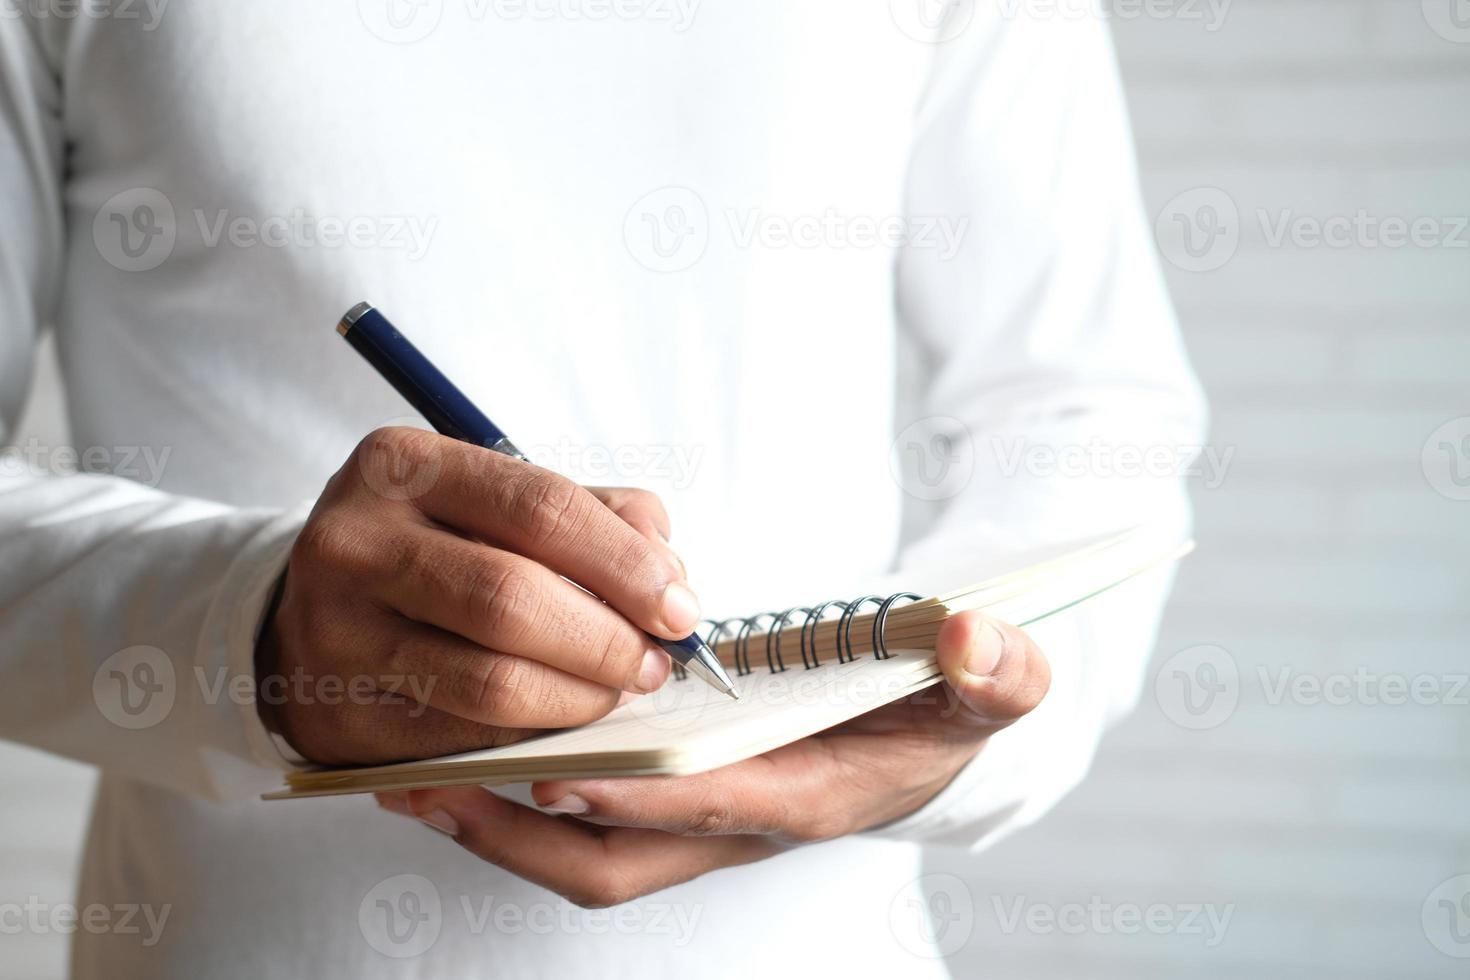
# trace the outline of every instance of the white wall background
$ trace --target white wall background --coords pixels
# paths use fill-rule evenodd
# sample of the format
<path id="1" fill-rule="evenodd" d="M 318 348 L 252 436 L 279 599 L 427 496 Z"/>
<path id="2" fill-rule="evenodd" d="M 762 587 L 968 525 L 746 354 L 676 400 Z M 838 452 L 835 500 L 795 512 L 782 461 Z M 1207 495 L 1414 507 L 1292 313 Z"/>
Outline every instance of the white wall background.
<path id="1" fill-rule="evenodd" d="M 1188 343 L 1214 404 L 1213 447 L 1236 454 L 1217 489 L 1194 481 L 1200 551 L 1184 566 L 1154 666 L 1183 651 L 1164 673 L 1161 701 L 1151 680 L 1139 711 L 1107 742 L 1089 783 L 1041 824 L 966 867 L 976 934 L 953 960 L 958 973 L 989 977 L 1429 978 L 1470 976 L 1470 961 L 1441 954 L 1420 919 L 1430 891 L 1470 866 L 1470 689 L 1447 697 L 1469 670 L 1470 503 L 1435 492 L 1420 463 L 1427 439 L 1445 421 L 1470 416 L 1470 231 L 1458 231 L 1458 247 L 1274 247 L 1257 215 L 1332 216 L 1446 220 L 1444 234 L 1470 217 L 1470 2 L 1447 0 L 1236 0 L 1212 32 L 1208 5 L 1164 0 L 1165 16 L 1122 20 L 1129 0 L 1113 0 L 1114 28 L 1135 120 L 1150 216 L 1208 221 L 1195 207 L 1230 198 L 1239 212 L 1237 249 L 1227 233 L 1200 262 L 1216 269 L 1197 273 L 1166 265 Z M 1078 935 L 1002 927 L 1016 906 L 1086 904 L 1095 897 L 1109 903 L 1235 906 L 1222 942 L 1206 949 L 1204 936 L 1088 927 Z M 1438 704 L 1393 706 L 1370 703 L 1393 687 L 1370 683 L 1338 705 L 1275 695 L 1281 675 L 1350 679 L 1359 668 L 1374 675 L 1429 676 L 1442 695 Z M 1179 667 L 1191 678 L 1208 653 L 1199 644 L 1222 646 L 1238 668 L 1238 707 L 1227 718 L 1228 695 L 1195 722 L 1220 724 L 1200 731 L 1181 727 Z M 1454 952 L 1470 957 L 1470 902 L 1465 905 L 1459 944 L 1440 899 L 1470 892 L 1463 882 L 1434 898 L 1428 932 Z M 1448 487 L 1450 458 L 1433 445 L 1434 477 Z M 1187 260 L 1174 236 L 1164 235 L 1166 257 Z M 1458 459 L 1470 478 L 1470 442 Z M 1456 2 L 1463 29 L 1448 30 Z"/>
<path id="2" fill-rule="evenodd" d="M 1151 683 L 1139 712 L 1107 742 L 1092 781 L 1043 823 L 960 868 L 968 913 L 952 925 L 969 936 L 951 960 L 958 974 L 991 977 L 1460 977 L 1470 966 L 1435 947 L 1470 956 L 1470 903 L 1458 934 L 1439 898 L 1461 896 L 1453 883 L 1426 904 L 1436 886 L 1470 869 L 1470 707 L 1443 702 L 1470 665 L 1466 650 L 1470 505 L 1434 490 L 1420 455 L 1440 424 L 1470 414 L 1470 230 L 1458 232 L 1459 247 L 1274 246 L 1258 215 L 1319 218 L 1435 219 L 1441 239 L 1470 213 L 1470 1 L 1448 0 L 1089 0 L 1111 11 L 1136 124 L 1151 216 L 1164 215 L 1166 257 L 1211 271 L 1169 270 L 1189 343 L 1214 402 L 1216 451 L 1235 453 L 1218 487 L 1195 481 L 1201 551 L 1184 569 L 1156 663 L 1172 657 L 1158 698 Z M 87 770 L 0 743 L 0 897 L 69 901 L 91 782 Z M 1427 675 L 1440 703 L 1388 707 L 1370 702 L 1393 689 L 1373 680 L 1339 705 L 1274 695 L 1282 670 L 1311 679 Z M 0 936 L 4 977 L 62 977 L 66 937 L 28 934 Z M 28 427 L 50 445 L 61 442 L 54 376 L 46 371 Z M 1225 689 L 1202 716 L 1188 715 L 1179 698 L 1208 659 Z M 1231 916 L 1219 943 L 1181 927 L 1195 903 Z M 1102 924 L 1047 931 L 1044 917 L 1091 903 Z M 1155 931 L 1131 925 L 1126 908 L 1162 906 L 1176 926 Z M 1437 440 L 1429 449 L 1436 481 L 1455 490 Z M 1178 216 L 1193 224 L 1198 260 L 1180 249 Z M 1210 204 L 1224 232 L 1206 249 Z M 1007 928 L 1018 907 L 1037 926 Z M 934 866 L 957 870 L 951 854 Z"/>

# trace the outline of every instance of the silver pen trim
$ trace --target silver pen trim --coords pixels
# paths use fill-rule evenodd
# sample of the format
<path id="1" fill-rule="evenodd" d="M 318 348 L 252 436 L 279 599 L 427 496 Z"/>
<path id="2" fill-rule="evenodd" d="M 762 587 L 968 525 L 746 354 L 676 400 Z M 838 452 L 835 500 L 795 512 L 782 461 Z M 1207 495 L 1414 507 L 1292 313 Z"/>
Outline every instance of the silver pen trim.
<path id="1" fill-rule="evenodd" d="M 508 437 L 503 437 L 493 445 L 489 447 L 492 451 L 517 459 L 524 462 L 529 462 L 528 458 L 512 443 Z"/>
<path id="2" fill-rule="evenodd" d="M 342 318 L 337 328 L 339 334 L 345 336 L 362 316 L 374 308 L 368 302 L 360 302 L 349 310 Z"/>
<path id="3" fill-rule="evenodd" d="M 731 698 L 738 701 L 739 697 L 728 675 L 714 655 L 706 646 L 700 653 L 693 656 L 683 665 L 687 671 L 703 680 L 712 687 Z"/>

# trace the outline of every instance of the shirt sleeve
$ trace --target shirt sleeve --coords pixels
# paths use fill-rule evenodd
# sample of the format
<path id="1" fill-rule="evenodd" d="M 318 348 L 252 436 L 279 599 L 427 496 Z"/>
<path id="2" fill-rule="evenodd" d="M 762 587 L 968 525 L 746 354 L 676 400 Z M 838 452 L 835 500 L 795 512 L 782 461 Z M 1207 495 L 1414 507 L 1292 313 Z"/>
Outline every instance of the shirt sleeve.
<path id="1" fill-rule="evenodd" d="M 896 269 L 901 363 L 896 442 L 905 493 L 900 572 L 1071 541 L 1142 523 L 1187 532 L 1190 518 L 1182 479 L 1201 441 L 1205 407 L 1184 353 L 1143 216 L 1126 112 L 1108 30 L 1099 18 L 1008 17 L 976 4 L 973 23 L 937 48 L 932 77 L 919 113 L 907 190 L 907 214 L 915 231 L 939 220 L 963 231 L 956 248 L 935 247 L 945 236 L 912 234 Z M 1040 817 L 1083 778 L 1107 726 L 1134 706 L 1170 577 L 1166 572 L 1129 584 L 1029 630 L 1054 668 L 1052 690 L 1037 711 L 994 737 L 941 794 L 912 816 L 872 833 L 976 848 Z"/>
<path id="2" fill-rule="evenodd" d="M 36 473 L 22 453 L 10 451 L 0 459 L 0 736 L 196 796 L 229 800 L 275 786 L 286 763 L 256 715 L 252 688 L 255 633 L 304 514 L 246 510 L 175 496 L 115 476 Z M 0 210 L 7 222 L 0 250 L 0 446 L 10 441 L 29 385 L 37 336 L 55 309 L 63 273 L 63 194 L 64 146 L 60 86 L 43 26 L 27 14 L 0 17 Z"/>

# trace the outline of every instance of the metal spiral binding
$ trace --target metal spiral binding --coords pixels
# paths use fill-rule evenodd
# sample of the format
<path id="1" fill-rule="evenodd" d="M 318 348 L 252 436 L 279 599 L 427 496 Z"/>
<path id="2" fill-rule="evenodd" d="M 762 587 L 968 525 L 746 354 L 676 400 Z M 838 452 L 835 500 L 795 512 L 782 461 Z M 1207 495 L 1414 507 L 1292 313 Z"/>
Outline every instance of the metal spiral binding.
<path id="1" fill-rule="evenodd" d="M 788 670 L 782 650 L 782 634 L 796 615 L 804 615 L 799 631 L 799 648 L 803 667 L 808 670 L 821 666 L 816 649 L 816 634 L 818 626 L 833 608 L 841 610 L 837 619 L 836 648 L 838 663 L 850 663 L 857 659 L 852 640 L 852 627 L 863 606 L 876 603 L 877 609 L 872 626 L 873 656 L 879 660 L 891 658 L 886 641 L 886 626 L 890 612 L 899 602 L 921 600 L 921 595 L 902 591 L 886 597 L 869 595 L 852 600 L 831 600 L 812 607 L 795 606 L 784 610 L 763 612 L 747 617 L 734 617 L 722 620 L 703 619 L 700 625 L 708 624 L 708 631 L 702 637 L 712 649 L 721 638 L 734 636 L 735 644 L 735 669 L 738 676 L 752 674 L 750 651 L 752 637 L 760 628 L 761 620 L 770 620 L 764 630 L 766 663 L 771 674 Z M 682 681 L 688 672 L 680 665 L 674 664 L 674 676 Z"/>

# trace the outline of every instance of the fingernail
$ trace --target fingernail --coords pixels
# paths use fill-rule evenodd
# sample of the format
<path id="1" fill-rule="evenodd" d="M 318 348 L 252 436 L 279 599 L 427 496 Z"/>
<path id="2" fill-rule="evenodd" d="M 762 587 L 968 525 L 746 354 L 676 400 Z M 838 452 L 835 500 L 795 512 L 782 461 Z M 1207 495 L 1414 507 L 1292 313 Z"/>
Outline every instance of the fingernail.
<path id="1" fill-rule="evenodd" d="M 545 806 L 544 809 L 550 812 L 577 815 L 588 813 L 591 807 L 586 800 L 575 794 L 567 794 L 554 802 Z"/>
<path id="2" fill-rule="evenodd" d="M 996 670 L 1003 656 L 1005 647 L 1004 637 L 994 625 L 984 620 L 975 634 L 966 657 L 964 668 L 967 673 L 976 676 L 988 676 Z"/>
<path id="3" fill-rule="evenodd" d="M 653 692 L 662 686 L 671 670 L 670 657 L 663 652 L 656 650 L 648 650 L 644 656 L 636 683 L 640 692 L 645 693 Z"/>
<path id="4" fill-rule="evenodd" d="M 394 813 L 405 816 L 414 816 L 408 805 L 406 795 L 399 793 L 384 793 L 377 795 L 377 801 L 380 807 Z"/>
<path id="5" fill-rule="evenodd" d="M 424 823 L 452 837 L 457 836 L 459 829 L 457 822 L 445 811 L 441 809 L 434 809 L 418 818 Z"/>
<path id="6" fill-rule="evenodd" d="M 667 586 L 663 594 L 661 612 L 664 623 L 669 630 L 685 636 L 692 632 L 698 624 L 700 616 L 700 605 L 698 599 L 688 587 L 677 581 Z"/>

